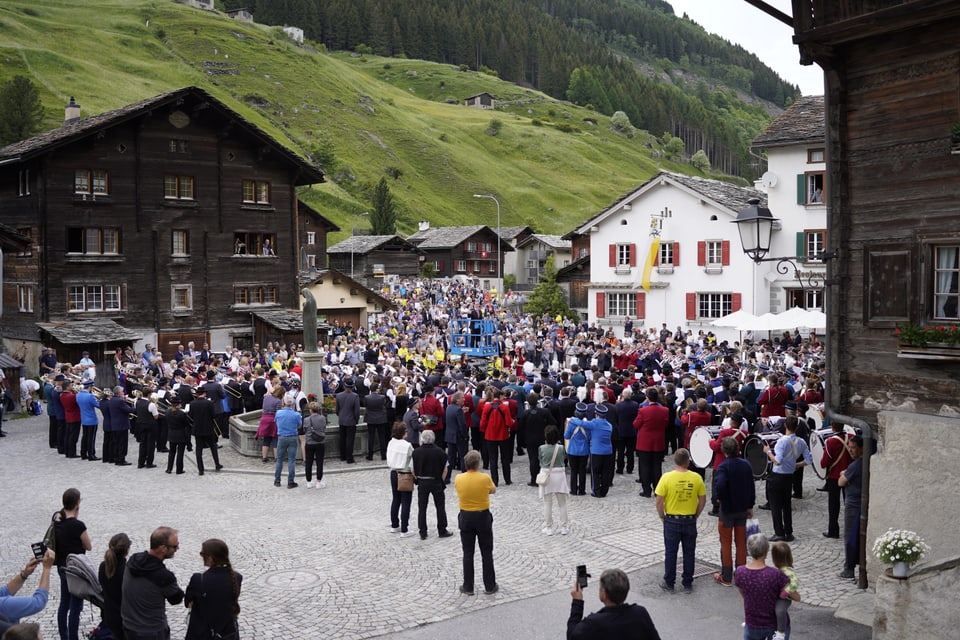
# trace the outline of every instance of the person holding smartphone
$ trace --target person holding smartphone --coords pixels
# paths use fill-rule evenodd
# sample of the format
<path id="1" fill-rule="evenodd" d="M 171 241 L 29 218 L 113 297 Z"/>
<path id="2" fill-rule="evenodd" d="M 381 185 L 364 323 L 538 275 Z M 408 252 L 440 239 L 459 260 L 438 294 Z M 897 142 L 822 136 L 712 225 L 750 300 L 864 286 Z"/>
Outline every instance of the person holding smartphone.
<path id="1" fill-rule="evenodd" d="M 598 595 L 604 607 L 583 619 L 584 602 L 583 589 L 589 576 L 584 568 L 578 567 L 578 577 L 571 592 L 572 599 L 570 615 L 567 626 L 567 640 L 659 640 L 660 636 L 647 610 L 643 606 L 636 604 L 625 604 L 630 585 L 626 573 L 618 569 L 607 569 L 601 574 Z"/>
<path id="2" fill-rule="evenodd" d="M 17 624 L 22 617 L 35 615 L 44 609 L 48 601 L 51 570 L 56 558 L 55 554 L 52 550 L 46 549 L 40 558 L 34 557 L 29 560 L 23 570 L 11 578 L 4 586 L 0 586 L 0 614 L 11 624 Z M 17 596 L 18 591 L 23 587 L 38 565 L 42 565 L 41 577 L 37 588 L 32 596 Z"/>

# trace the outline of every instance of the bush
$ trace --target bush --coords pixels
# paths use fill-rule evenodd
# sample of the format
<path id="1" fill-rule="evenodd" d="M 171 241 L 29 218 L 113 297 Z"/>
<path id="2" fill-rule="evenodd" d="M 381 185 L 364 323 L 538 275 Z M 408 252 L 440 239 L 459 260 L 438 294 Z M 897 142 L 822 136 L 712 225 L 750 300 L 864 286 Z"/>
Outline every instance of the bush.
<path id="1" fill-rule="evenodd" d="M 490 120 L 488 125 L 487 134 L 493 136 L 498 135 L 501 130 L 503 125 L 502 121 L 496 118 Z"/>
<path id="2" fill-rule="evenodd" d="M 533 118 L 531 121 L 531 125 L 536 126 L 543 126 L 543 121 L 538 118 Z"/>
<path id="3" fill-rule="evenodd" d="M 705 172 L 710 170 L 711 166 L 709 158 L 703 149 L 699 150 L 691 157 L 690 164 L 699 170 Z"/>
<path id="4" fill-rule="evenodd" d="M 567 133 L 574 133 L 580 131 L 575 127 L 567 123 L 559 123 L 555 125 L 556 129 L 562 132 Z"/>
<path id="5" fill-rule="evenodd" d="M 385 70 L 389 70 L 392 69 L 392 65 L 389 63 L 384 63 L 382 68 Z"/>

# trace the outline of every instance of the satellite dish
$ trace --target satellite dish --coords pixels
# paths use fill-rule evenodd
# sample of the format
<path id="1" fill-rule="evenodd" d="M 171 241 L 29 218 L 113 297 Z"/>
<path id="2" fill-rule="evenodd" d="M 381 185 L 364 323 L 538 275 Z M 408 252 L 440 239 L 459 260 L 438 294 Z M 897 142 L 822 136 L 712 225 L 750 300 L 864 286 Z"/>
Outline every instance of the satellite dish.
<path id="1" fill-rule="evenodd" d="M 771 188 L 775 187 L 778 182 L 778 176 L 774 173 L 770 171 L 766 171 L 761 177 L 761 183 L 764 187 Z"/>

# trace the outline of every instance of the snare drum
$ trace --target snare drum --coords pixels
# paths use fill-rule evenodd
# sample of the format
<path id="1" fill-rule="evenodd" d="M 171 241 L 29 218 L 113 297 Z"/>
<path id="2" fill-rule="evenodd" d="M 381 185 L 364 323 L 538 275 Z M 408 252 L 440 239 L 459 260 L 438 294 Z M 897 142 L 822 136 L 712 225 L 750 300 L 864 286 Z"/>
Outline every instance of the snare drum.
<path id="1" fill-rule="evenodd" d="M 712 464 L 714 453 L 710 446 L 711 441 L 715 438 L 711 429 L 705 426 L 702 426 L 695 429 L 691 435 L 689 449 L 692 462 L 699 468 L 707 468 Z"/>
<path id="2" fill-rule="evenodd" d="M 755 480 L 763 479 L 769 472 L 771 463 L 767 455 L 763 450 L 764 446 L 773 446 L 776 441 L 782 436 L 778 433 L 768 433 L 764 434 L 755 434 L 750 436 L 745 442 L 743 448 L 743 457 L 750 463 Z"/>

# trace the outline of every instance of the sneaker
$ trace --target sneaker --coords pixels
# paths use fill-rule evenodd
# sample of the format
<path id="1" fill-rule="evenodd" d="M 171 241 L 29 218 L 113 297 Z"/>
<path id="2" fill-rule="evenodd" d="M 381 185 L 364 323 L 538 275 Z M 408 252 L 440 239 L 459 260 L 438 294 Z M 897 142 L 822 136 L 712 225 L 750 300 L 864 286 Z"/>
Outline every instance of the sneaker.
<path id="1" fill-rule="evenodd" d="M 554 530 L 552 528 L 548 527 L 544 527 L 541 531 L 542 534 L 547 536 L 551 536 L 554 534 Z"/>
<path id="2" fill-rule="evenodd" d="M 484 590 L 484 594 L 488 595 L 492 595 L 498 592 L 499 588 L 498 584 L 494 584 L 494 586 L 490 589 L 486 589 Z"/>
<path id="3" fill-rule="evenodd" d="M 326 483 L 322 481 L 317 481 L 315 485 L 316 490 L 317 489 L 321 489 L 326 488 Z"/>
<path id="4" fill-rule="evenodd" d="M 281 486 L 281 482 L 279 480 L 275 480 L 274 485 L 275 487 L 279 487 Z"/>
<path id="5" fill-rule="evenodd" d="M 682 592 L 685 594 L 691 594 L 693 593 L 693 589 L 692 585 L 685 585 L 687 586 L 682 586 Z"/>
<path id="6" fill-rule="evenodd" d="M 846 579 L 854 579 L 855 577 L 854 570 L 845 568 L 837 575 L 841 578 Z"/>
<path id="7" fill-rule="evenodd" d="M 392 527 L 388 527 L 389 531 L 392 533 L 400 533 L 400 527 L 394 527 L 390 526 Z"/>
<path id="8" fill-rule="evenodd" d="M 569 528 L 565 527 L 561 527 L 560 532 L 561 535 L 568 535 L 569 533 Z"/>
<path id="9" fill-rule="evenodd" d="M 306 485 L 306 489 L 307 487 L 309 489 L 314 487 L 314 485 L 313 481 L 307 481 Z"/>
<path id="10" fill-rule="evenodd" d="M 289 489 L 293 489 L 298 487 L 299 486 L 297 482 L 291 482 L 287 484 L 287 488 Z"/>
<path id="11" fill-rule="evenodd" d="M 438 537 L 441 538 L 453 537 L 453 533 L 447 530 L 445 530 L 438 533 Z"/>
<path id="12" fill-rule="evenodd" d="M 401 538 L 405 538 L 412 537 L 415 533 L 411 531 L 406 531 L 408 532 L 401 532 L 399 537 Z"/>
<path id="13" fill-rule="evenodd" d="M 783 539 L 786 542 L 793 542 L 795 541 L 795 537 L 791 534 L 787 535 L 785 535 Z"/>
<path id="14" fill-rule="evenodd" d="M 715 581 L 722 586 L 731 587 L 733 586 L 733 583 L 724 580 L 721 573 L 718 572 L 713 574 Z"/>
<path id="15" fill-rule="evenodd" d="M 674 593 L 674 587 L 670 585 L 668 585 L 665 581 L 661 580 L 659 584 L 659 586 L 663 591 L 672 593 L 673 591 Z"/>
<path id="16" fill-rule="evenodd" d="M 772 640 L 785 640 L 785 633 L 780 631 L 775 631 L 771 639 Z"/>
<path id="17" fill-rule="evenodd" d="M 463 595 L 471 596 L 475 595 L 475 593 L 472 589 L 468 590 L 462 586 L 460 586 L 459 589 L 459 593 Z"/>

